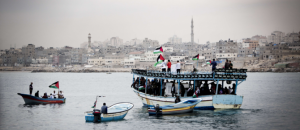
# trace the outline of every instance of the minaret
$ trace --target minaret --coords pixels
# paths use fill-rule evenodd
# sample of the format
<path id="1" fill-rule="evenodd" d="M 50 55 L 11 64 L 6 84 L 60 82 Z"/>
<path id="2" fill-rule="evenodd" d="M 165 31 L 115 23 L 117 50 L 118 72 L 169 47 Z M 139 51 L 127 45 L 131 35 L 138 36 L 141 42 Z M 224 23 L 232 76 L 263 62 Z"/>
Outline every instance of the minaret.
<path id="1" fill-rule="evenodd" d="M 88 39 L 88 48 L 91 48 L 91 36 L 89 32 Z"/>
<path id="2" fill-rule="evenodd" d="M 194 27 L 193 24 L 193 19 L 192 17 L 191 26 L 191 41 L 192 45 L 194 42 L 194 38 L 193 27 Z"/>

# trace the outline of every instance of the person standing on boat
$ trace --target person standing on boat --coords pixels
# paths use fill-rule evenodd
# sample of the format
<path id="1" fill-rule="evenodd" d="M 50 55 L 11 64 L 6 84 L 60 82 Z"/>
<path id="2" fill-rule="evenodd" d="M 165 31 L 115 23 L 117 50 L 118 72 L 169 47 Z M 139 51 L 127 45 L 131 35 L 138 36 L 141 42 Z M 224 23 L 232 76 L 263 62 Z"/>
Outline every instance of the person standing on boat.
<path id="1" fill-rule="evenodd" d="M 230 65 L 228 61 L 228 60 L 227 58 L 224 66 L 225 70 L 229 69 L 229 65 Z"/>
<path id="2" fill-rule="evenodd" d="M 162 72 L 166 72 L 166 62 L 165 64 L 164 60 L 162 60 Z"/>
<path id="3" fill-rule="evenodd" d="M 103 106 L 101 108 L 101 113 L 103 114 L 107 114 L 107 108 L 106 103 L 103 103 Z"/>
<path id="4" fill-rule="evenodd" d="M 177 73 L 180 73 L 180 67 L 181 69 L 180 65 L 180 62 L 178 60 L 176 65 Z"/>
<path id="5" fill-rule="evenodd" d="M 233 67 L 233 63 L 232 65 L 231 61 L 229 61 L 229 68 L 232 69 Z"/>
<path id="6" fill-rule="evenodd" d="M 217 64 L 214 58 L 213 60 L 210 64 L 211 67 L 212 65 L 212 71 L 214 74 L 214 72 L 216 68 Z"/>
<path id="7" fill-rule="evenodd" d="M 169 59 L 167 65 L 168 69 L 167 72 L 171 72 L 171 65 L 172 65 Z"/>
<path id="8" fill-rule="evenodd" d="M 32 87 L 33 83 L 32 81 L 31 84 L 29 86 L 30 95 L 32 95 L 33 85 Z"/>
<path id="9" fill-rule="evenodd" d="M 175 86 L 175 82 L 173 82 L 171 90 L 172 96 L 173 98 L 176 92 Z"/>
<path id="10" fill-rule="evenodd" d="M 180 87 L 181 97 L 184 97 L 185 93 L 185 89 L 183 84 L 181 83 L 180 82 Z"/>

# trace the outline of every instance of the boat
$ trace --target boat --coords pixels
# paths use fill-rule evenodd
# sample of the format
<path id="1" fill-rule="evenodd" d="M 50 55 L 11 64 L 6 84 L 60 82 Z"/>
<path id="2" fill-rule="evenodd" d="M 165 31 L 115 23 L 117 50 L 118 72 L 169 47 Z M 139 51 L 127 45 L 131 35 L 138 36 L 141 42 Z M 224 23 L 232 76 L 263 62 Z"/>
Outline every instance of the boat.
<path id="1" fill-rule="evenodd" d="M 48 98 L 44 98 L 36 97 L 28 94 L 16 93 L 21 96 L 22 96 L 23 100 L 24 98 L 25 104 L 40 104 L 55 103 L 64 103 L 66 102 L 66 98 L 56 98 L 52 99 Z"/>
<path id="2" fill-rule="evenodd" d="M 180 114 L 184 113 L 193 112 L 194 107 L 203 99 L 200 98 L 193 98 L 173 104 L 170 105 L 160 106 L 159 105 L 155 107 L 149 107 L 148 110 L 149 115 L 167 115 Z"/>
<path id="3" fill-rule="evenodd" d="M 101 122 L 114 121 L 122 120 L 127 114 L 129 110 L 133 108 L 134 105 L 131 103 L 125 102 L 121 102 L 123 103 L 117 103 L 108 107 L 107 110 L 107 114 L 101 114 Z M 85 112 L 85 118 L 86 122 L 93 122 L 94 120 L 94 118 L 93 111 L 89 111 Z"/>
<path id="4" fill-rule="evenodd" d="M 138 85 L 136 87 L 132 87 L 133 91 L 141 100 L 144 106 L 148 107 L 152 107 L 156 105 L 163 106 L 167 105 L 174 104 L 175 100 L 175 97 L 172 97 L 171 88 L 173 83 L 175 84 L 176 93 L 179 94 L 181 93 L 180 86 L 183 85 L 185 89 L 191 87 L 194 93 L 196 88 L 197 87 L 201 86 L 202 82 L 210 83 L 214 83 L 215 87 L 215 93 L 211 94 L 212 93 L 201 94 L 196 97 L 203 100 L 195 106 L 194 109 L 204 110 L 225 109 L 238 109 L 241 107 L 244 97 L 236 94 L 237 88 L 242 82 L 246 81 L 247 75 L 247 69 L 216 69 L 214 73 L 212 72 L 185 72 L 179 73 L 173 72 L 169 73 L 158 71 L 138 69 L 132 69 L 133 79 L 132 83 L 137 82 Z M 148 92 L 147 88 L 143 91 L 137 89 L 142 86 L 141 81 L 142 76 L 147 81 L 149 79 L 156 79 L 160 85 L 159 88 L 159 95 L 154 95 Z M 229 85 L 232 86 L 233 90 L 231 94 L 218 94 L 220 89 L 219 84 L 224 88 Z M 193 97 L 193 95 L 189 95 L 185 92 L 184 96 L 179 95 L 181 100 L 185 100 L 189 99 Z M 165 85 L 164 95 L 162 95 L 162 84 L 166 84 Z M 172 81 L 172 82 L 164 82 L 167 80 Z M 139 78 L 138 82 L 135 76 Z M 144 86 L 147 86 L 147 82 L 146 82 Z M 190 83 L 183 83 L 188 82 Z"/>

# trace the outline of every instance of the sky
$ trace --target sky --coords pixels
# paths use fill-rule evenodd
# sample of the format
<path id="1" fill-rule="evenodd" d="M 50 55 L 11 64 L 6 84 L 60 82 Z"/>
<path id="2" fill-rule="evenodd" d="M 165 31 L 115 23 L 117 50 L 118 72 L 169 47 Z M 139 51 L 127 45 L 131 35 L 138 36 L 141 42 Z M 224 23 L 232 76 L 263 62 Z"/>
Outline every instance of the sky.
<path id="1" fill-rule="evenodd" d="M 254 36 L 255 35 L 269 35 L 274 31 L 281 31 L 287 33 L 300 31 L 300 0 L 199 0 L 0 0 L 0 50 L 7 49 L 14 47 L 20 48 L 28 44 L 34 44 L 37 48 L 38 46 L 51 47 L 61 47 L 66 46 L 79 47 L 81 43 L 87 42 L 89 33 L 91 33 L 92 41 L 102 41 L 117 36 L 125 42 L 135 38 L 142 40 L 146 38 L 154 40 L 158 40 L 160 44 L 167 43 L 169 38 L 175 35 L 181 38 L 183 42 L 191 42 L 191 20 L 193 17 L 194 23 L 194 41 L 198 43 L 203 44 L 208 41 L 213 42 L 230 39 L 237 40 Z"/>

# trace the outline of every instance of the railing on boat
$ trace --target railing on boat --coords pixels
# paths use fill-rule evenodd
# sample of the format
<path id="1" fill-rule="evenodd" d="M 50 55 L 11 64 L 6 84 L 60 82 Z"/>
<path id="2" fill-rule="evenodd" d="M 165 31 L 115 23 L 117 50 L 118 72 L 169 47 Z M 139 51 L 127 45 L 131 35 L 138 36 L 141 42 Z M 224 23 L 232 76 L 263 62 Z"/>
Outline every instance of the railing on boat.
<path id="1" fill-rule="evenodd" d="M 175 73 L 165 72 L 148 70 L 134 69 L 132 69 L 132 73 L 136 75 L 148 77 L 158 78 L 163 79 L 167 79 L 172 78 L 172 79 L 191 80 L 245 80 L 247 77 L 247 73 L 246 75 L 247 69 L 226 69 L 228 70 L 222 69 L 216 69 L 214 73 L 210 72 L 191 72 Z"/>

